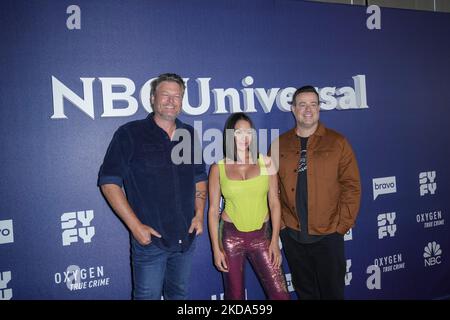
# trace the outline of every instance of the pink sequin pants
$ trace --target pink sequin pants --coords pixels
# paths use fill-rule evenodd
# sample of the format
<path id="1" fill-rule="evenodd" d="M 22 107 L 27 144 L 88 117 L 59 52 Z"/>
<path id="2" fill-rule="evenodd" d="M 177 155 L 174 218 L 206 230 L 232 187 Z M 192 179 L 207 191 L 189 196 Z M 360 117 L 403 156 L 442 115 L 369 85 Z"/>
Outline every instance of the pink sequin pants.
<path id="1" fill-rule="evenodd" d="M 269 246 L 270 242 L 268 234 L 268 223 L 266 222 L 260 230 L 249 232 L 242 232 L 236 229 L 233 223 L 227 222 L 222 220 L 221 227 L 222 245 L 227 258 L 228 268 L 229 272 L 224 272 L 225 300 L 242 300 L 246 297 L 244 292 L 245 284 L 245 263 L 247 257 L 253 267 L 269 300 L 290 300 L 290 294 L 288 293 L 286 283 L 282 269 L 273 266 L 270 261 L 269 252 Z"/>

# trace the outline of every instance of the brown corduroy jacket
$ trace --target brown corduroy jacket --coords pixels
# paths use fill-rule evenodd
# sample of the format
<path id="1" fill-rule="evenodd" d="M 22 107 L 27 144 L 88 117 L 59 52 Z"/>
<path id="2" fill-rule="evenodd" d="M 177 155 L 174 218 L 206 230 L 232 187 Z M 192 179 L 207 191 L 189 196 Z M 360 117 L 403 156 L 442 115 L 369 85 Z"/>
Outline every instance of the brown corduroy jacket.
<path id="1" fill-rule="evenodd" d="M 336 232 L 343 234 L 353 227 L 359 210 L 361 193 L 360 177 L 357 162 L 352 149 L 346 138 L 337 132 L 327 128 L 320 121 L 317 130 L 309 137 L 307 152 L 308 219 L 308 229 L 310 234 L 317 235 L 329 234 Z M 279 169 L 278 173 L 282 216 L 281 227 L 287 226 L 296 230 L 301 230 L 296 209 L 297 168 L 300 155 L 300 140 L 296 134 L 295 128 L 279 136 L 272 145 L 270 151 L 272 159 Z"/>

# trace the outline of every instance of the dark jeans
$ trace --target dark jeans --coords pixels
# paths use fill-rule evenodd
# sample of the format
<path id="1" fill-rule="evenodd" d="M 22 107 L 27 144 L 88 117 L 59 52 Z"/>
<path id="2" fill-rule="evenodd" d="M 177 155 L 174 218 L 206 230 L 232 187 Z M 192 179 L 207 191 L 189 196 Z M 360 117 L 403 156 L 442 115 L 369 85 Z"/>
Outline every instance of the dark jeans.
<path id="1" fill-rule="evenodd" d="M 133 298 L 136 300 L 160 300 L 163 294 L 165 300 L 184 300 L 188 299 L 188 290 L 191 268 L 191 260 L 195 246 L 195 239 L 188 251 L 184 252 L 171 252 L 163 250 L 153 244 L 145 246 L 140 245 L 136 240 L 132 238 L 132 257 L 133 279 Z"/>
<path id="2" fill-rule="evenodd" d="M 346 263 L 344 251 L 344 242 L 343 235 L 335 233 L 326 236 L 317 242 L 308 244 L 302 244 L 293 239 L 284 229 L 280 234 L 291 275 L 292 282 L 299 299 L 302 300 L 323 299 L 330 300 L 340 300 L 344 299 Z"/>

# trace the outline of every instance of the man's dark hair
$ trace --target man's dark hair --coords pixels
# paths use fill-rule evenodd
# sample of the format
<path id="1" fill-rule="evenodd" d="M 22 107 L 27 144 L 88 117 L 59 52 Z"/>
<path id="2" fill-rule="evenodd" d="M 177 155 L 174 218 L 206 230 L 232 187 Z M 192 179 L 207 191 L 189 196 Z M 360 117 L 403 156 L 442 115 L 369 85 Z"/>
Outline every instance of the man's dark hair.
<path id="1" fill-rule="evenodd" d="M 156 89 L 160 83 L 166 81 L 170 81 L 178 83 L 182 89 L 183 93 L 186 87 L 184 82 L 182 78 L 178 75 L 174 73 L 163 73 L 165 74 L 161 74 L 155 79 L 151 82 L 151 96 L 154 96 Z"/>
<path id="2" fill-rule="evenodd" d="M 244 120 L 248 122 L 253 130 L 252 131 L 252 138 L 251 142 L 249 146 L 250 154 L 253 161 L 257 160 L 259 155 L 258 151 L 258 147 L 256 131 L 253 123 L 249 116 L 242 112 L 238 112 L 230 115 L 225 124 L 223 135 L 223 151 L 225 157 L 232 160 L 237 161 L 237 152 L 234 133 L 236 123 L 240 120 Z"/>
<path id="3" fill-rule="evenodd" d="M 308 92 L 315 93 L 317 97 L 318 102 L 320 103 L 319 95 L 315 88 L 314 87 L 310 85 L 305 85 L 307 86 L 303 86 L 297 89 L 293 95 L 292 102 L 291 100 L 291 105 L 294 105 L 295 103 L 296 96 L 302 93 L 306 93 Z"/>

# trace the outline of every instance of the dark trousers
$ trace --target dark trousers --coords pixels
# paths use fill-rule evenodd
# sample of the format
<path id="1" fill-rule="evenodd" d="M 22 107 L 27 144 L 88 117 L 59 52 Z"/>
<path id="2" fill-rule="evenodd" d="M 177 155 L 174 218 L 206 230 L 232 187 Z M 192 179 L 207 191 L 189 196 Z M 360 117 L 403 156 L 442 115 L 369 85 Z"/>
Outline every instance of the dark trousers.
<path id="1" fill-rule="evenodd" d="M 343 236 L 337 233 L 331 234 L 326 236 L 317 242 L 308 244 L 302 244 L 293 239 L 287 232 L 281 232 L 281 236 L 283 247 L 291 274 L 291 278 L 296 292 L 300 300 L 322 299 L 331 300 L 339 300 L 344 299 L 345 278 L 346 264 L 344 249 L 344 241 Z"/>

